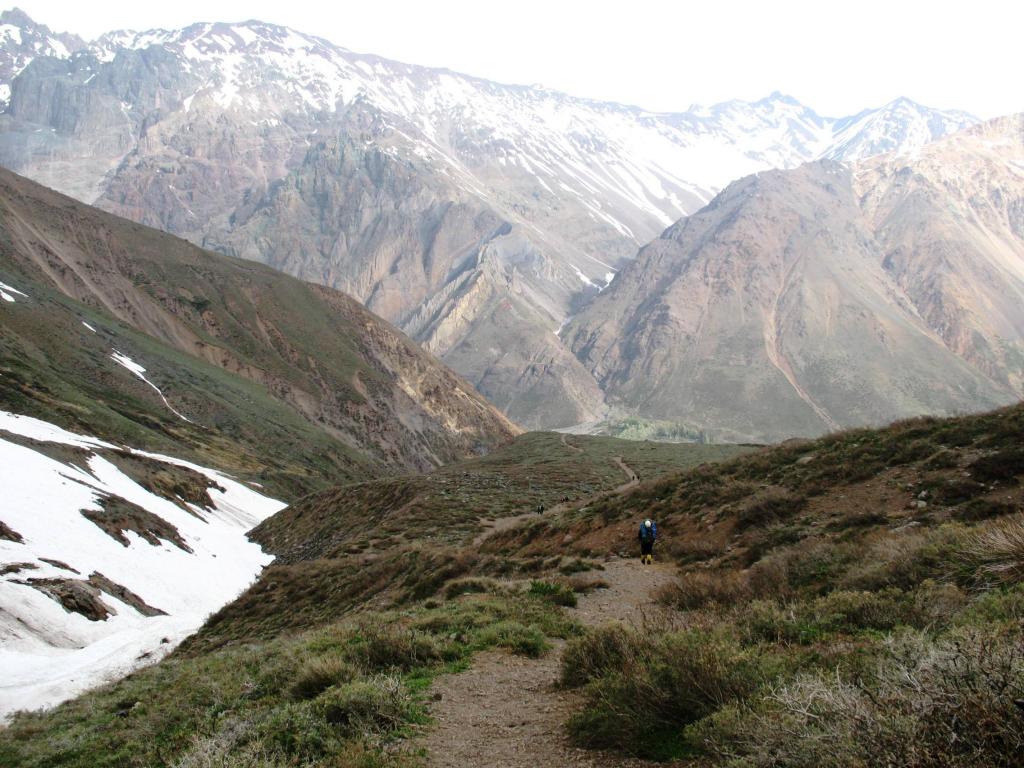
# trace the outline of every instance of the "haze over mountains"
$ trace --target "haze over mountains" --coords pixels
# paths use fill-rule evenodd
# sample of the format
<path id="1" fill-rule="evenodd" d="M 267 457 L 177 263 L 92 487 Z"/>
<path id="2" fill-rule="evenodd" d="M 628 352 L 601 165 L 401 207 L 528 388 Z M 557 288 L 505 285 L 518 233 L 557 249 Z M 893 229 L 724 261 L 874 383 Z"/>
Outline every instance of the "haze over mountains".
<path id="1" fill-rule="evenodd" d="M 694 408 L 662 408 L 623 393 L 610 369 L 559 329 L 581 311 L 589 323 L 637 249 L 683 216 L 696 212 L 735 178 L 774 168 L 792 168 L 812 159 L 858 160 L 883 152 L 916 153 L 925 143 L 977 122 L 966 113 L 933 111 L 904 99 L 847 118 L 829 119 L 778 92 L 758 102 L 731 102 L 678 114 L 654 114 L 635 107 L 583 100 L 541 89 L 506 85 L 347 51 L 318 38 L 258 22 L 194 25 L 183 30 L 111 33 L 87 44 L 56 36 L 17 13 L 7 13 L 0 28 L 11 96 L 0 120 L 0 163 L 87 202 L 227 253 L 264 262 L 298 276 L 347 291 L 453 366 L 512 419 L 528 427 L 564 426 L 602 418 L 609 408 L 763 438 L 818 431 L 836 421 L 1003 402 L 1014 387 L 953 365 L 951 398 L 920 394 L 880 404 L 892 391 L 877 388 L 864 406 L 823 419 L 804 403 L 771 428 L 713 423 L 717 415 Z M 914 381 L 936 369 L 930 364 L 906 373 Z M 791 382 L 778 393 L 788 400 L 797 391 Z"/>

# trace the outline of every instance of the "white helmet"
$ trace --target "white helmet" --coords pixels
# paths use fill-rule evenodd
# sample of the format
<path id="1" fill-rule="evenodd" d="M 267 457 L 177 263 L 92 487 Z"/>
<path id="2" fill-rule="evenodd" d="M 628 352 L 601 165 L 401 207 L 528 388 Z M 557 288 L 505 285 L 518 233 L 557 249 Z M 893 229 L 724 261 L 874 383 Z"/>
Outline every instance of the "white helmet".
<path id="1" fill-rule="evenodd" d="M 648 528 L 652 527 L 652 520 L 648 519 L 644 521 L 644 526 Z"/>

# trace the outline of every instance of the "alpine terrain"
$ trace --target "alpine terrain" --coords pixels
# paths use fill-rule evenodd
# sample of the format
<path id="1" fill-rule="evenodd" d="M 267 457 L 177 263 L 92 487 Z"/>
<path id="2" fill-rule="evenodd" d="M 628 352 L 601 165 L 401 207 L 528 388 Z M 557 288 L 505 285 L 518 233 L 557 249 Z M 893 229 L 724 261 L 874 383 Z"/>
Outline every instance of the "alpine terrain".
<path id="1" fill-rule="evenodd" d="M 0 768 L 992 768 L 1020 768 L 1024 738 L 1024 113 L 986 121 L 904 100 L 830 119 L 783 93 L 665 114 L 356 53 L 309 34 L 253 20 L 80 37 L 52 30 L 16 9 L 0 12 Z M 510 28 L 519 7 L 495 11 L 485 43 Z M 750 60 L 729 20 L 728 56 Z M 824 66 L 806 47 L 795 48 L 801 66 Z M 868 19 L 895 41 L 900 25 Z M 855 72 L 868 68 L 858 39 Z M 778 48 L 770 28 L 753 32 Z"/>
<path id="2" fill-rule="evenodd" d="M 272 558 L 245 537 L 250 528 L 304 493 L 339 482 L 419 470 L 485 452 L 512 439 L 518 430 L 451 371 L 353 300 L 332 290 L 304 283 L 259 265 L 206 252 L 184 241 L 86 206 L 6 171 L 0 171 L 0 445 L 3 491 L 0 516 L 0 715 L 54 703 L 166 653 L 251 582 Z"/>
<path id="3" fill-rule="evenodd" d="M 929 141 L 977 121 L 967 113 L 934 111 L 904 99 L 842 119 L 826 118 L 779 92 L 757 102 L 733 101 L 676 114 L 653 113 L 632 106 L 583 100 L 540 88 L 503 85 L 464 75 L 357 54 L 310 35 L 258 22 L 198 24 L 180 30 L 116 31 L 85 44 L 60 39 L 16 10 L 4 14 L 3 85 L 11 90 L 0 117 L 0 164 L 84 201 L 215 250 L 258 261 L 351 294 L 451 365 L 511 418 L 528 427 L 567 426 L 600 418 L 608 411 L 600 380 L 569 351 L 557 332 L 570 317 L 607 286 L 641 246 L 681 216 L 697 210 L 730 182 L 755 171 L 792 167 L 816 158 L 853 159 L 889 151 L 918 149 Z"/>
<path id="4" fill-rule="evenodd" d="M 889 154 L 847 165 L 825 160 L 790 170 L 760 173 L 733 183 L 699 212 L 680 220 L 647 246 L 562 332 L 578 358 L 592 371 L 611 401 L 648 418 L 679 421 L 729 440 L 771 441 L 925 413 L 954 413 L 1019 400 L 1024 393 L 1024 116 L 1017 115 L 975 126 L 906 154 Z"/>

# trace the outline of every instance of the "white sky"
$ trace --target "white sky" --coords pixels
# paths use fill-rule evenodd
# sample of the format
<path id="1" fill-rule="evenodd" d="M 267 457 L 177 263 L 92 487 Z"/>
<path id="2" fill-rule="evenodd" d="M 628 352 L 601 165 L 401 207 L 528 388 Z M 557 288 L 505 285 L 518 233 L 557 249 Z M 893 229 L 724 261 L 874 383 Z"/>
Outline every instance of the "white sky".
<path id="1" fill-rule="evenodd" d="M 850 0 L 844 2 L 789 0 L 678 0 L 672 1 L 630 0 L 602 4 L 599 0 L 513 0 L 499 4 L 482 0 L 362 0 L 358 3 L 298 0 L 99 0 L 18 0 L 15 4 L 56 31 L 73 31 L 88 39 L 111 29 L 177 28 L 198 21 L 237 21 L 255 18 L 315 34 L 350 49 L 424 65 L 441 66 L 507 83 L 539 83 L 580 96 L 612 100 L 668 111 L 737 98 L 753 100 L 777 90 L 793 95 L 823 115 L 839 117 L 904 95 L 932 107 L 965 109 L 985 118 L 1024 110 L 1024 94 L 1020 82 L 1024 4 L 1016 0 Z"/>

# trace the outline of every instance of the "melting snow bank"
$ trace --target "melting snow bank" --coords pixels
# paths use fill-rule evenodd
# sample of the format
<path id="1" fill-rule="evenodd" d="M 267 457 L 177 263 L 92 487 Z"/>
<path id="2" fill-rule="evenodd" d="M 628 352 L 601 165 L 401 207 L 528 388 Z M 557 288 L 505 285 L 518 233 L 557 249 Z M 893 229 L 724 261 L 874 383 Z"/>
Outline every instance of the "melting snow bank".
<path id="1" fill-rule="evenodd" d="M 159 660 L 203 623 L 207 616 L 237 596 L 272 559 L 246 537 L 247 530 L 285 506 L 220 473 L 179 459 L 121 448 L 91 437 L 73 434 L 46 422 L 0 411 L 0 718 L 16 710 L 52 706 L 98 684 L 118 679 L 140 665 Z M 188 502 L 159 488 L 181 487 L 190 487 Z M 175 483 L 147 482 L 169 472 Z"/>

